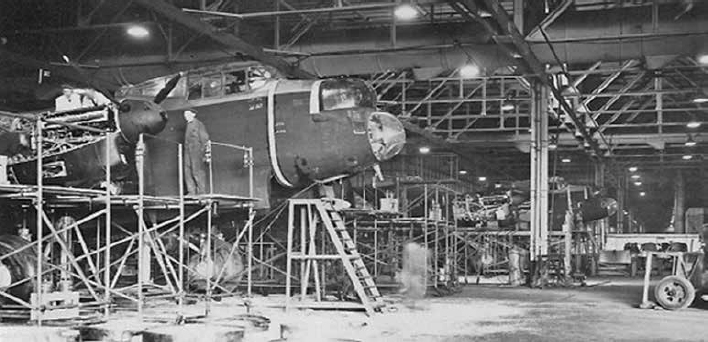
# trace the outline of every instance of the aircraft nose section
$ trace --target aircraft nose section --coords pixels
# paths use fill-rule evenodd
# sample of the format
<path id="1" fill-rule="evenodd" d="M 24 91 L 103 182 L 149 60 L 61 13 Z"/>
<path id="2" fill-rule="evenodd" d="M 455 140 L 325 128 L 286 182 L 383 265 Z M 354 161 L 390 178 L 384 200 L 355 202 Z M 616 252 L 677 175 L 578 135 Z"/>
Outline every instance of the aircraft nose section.
<path id="1" fill-rule="evenodd" d="M 368 136 L 372 151 L 378 161 L 384 161 L 392 158 L 401 152 L 405 144 L 406 138 L 405 130 L 402 123 L 392 114 L 385 112 L 374 112 L 369 116 L 368 127 Z"/>

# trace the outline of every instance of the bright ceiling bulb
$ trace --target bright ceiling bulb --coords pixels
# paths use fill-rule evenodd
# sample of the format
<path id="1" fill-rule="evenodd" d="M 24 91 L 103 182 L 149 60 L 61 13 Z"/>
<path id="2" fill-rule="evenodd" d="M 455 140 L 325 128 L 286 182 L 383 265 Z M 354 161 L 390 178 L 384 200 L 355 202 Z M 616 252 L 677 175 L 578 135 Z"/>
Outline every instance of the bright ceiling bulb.
<path id="1" fill-rule="evenodd" d="M 708 54 L 705 54 L 698 56 L 697 60 L 699 64 L 708 65 Z"/>
<path id="2" fill-rule="evenodd" d="M 414 19 L 418 16 L 418 12 L 416 8 L 410 4 L 401 4 L 395 8 L 394 13 L 395 17 L 400 20 L 410 20 Z"/>
<path id="3" fill-rule="evenodd" d="M 426 146 L 423 146 L 419 148 L 419 152 L 422 154 L 426 154 L 430 152 L 430 147 Z"/>
<path id="4" fill-rule="evenodd" d="M 640 175 L 636 174 L 635 174 L 630 177 L 633 179 L 639 179 L 640 177 Z"/>
<path id="5" fill-rule="evenodd" d="M 689 122 L 685 125 L 689 128 L 696 128 L 700 127 L 701 123 L 695 120 L 693 120 Z"/>
<path id="6" fill-rule="evenodd" d="M 631 172 L 636 172 L 638 169 L 638 167 L 634 166 L 630 167 L 627 169 Z"/>
<path id="7" fill-rule="evenodd" d="M 139 25 L 133 25 L 128 28 L 126 32 L 131 36 L 135 38 L 144 38 L 148 36 L 149 35 L 149 31 L 144 27 Z"/>
<path id="8" fill-rule="evenodd" d="M 647 195 L 646 194 L 645 192 L 640 192 L 639 195 L 643 197 Z"/>
<path id="9" fill-rule="evenodd" d="M 685 155 L 681 157 L 683 158 L 681 159 L 686 160 L 690 160 L 694 157 L 691 155 Z"/>
<path id="10" fill-rule="evenodd" d="M 571 161 L 571 159 L 569 158 L 563 158 L 561 161 L 561 162 L 566 163 L 570 163 Z"/>
<path id="11" fill-rule="evenodd" d="M 460 170 L 459 173 L 461 175 L 466 175 L 467 173 L 467 171 L 465 170 Z"/>
<path id="12" fill-rule="evenodd" d="M 642 182 L 634 182 L 634 185 L 637 186 L 641 186 L 642 184 Z"/>
<path id="13" fill-rule="evenodd" d="M 480 71 L 479 67 L 473 64 L 467 64 L 462 66 L 459 70 L 459 74 L 461 78 L 474 78 L 479 76 L 480 75 Z"/>
<path id="14" fill-rule="evenodd" d="M 699 104 L 704 103 L 708 103 L 708 97 L 702 96 L 701 97 L 697 97 L 692 100 L 693 103 L 697 103 Z"/>
<path id="15" fill-rule="evenodd" d="M 690 147 L 692 147 L 696 145 L 696 142 L 692 140 L 689 140 L 685 142 L 685 146 Z"/>
<path id="16" fill-rule="evenodd" d="M 479 178 L 478 176 L 478 180 L 481 182 L 483 182 L 487 181 L 487 177 L 483 176 L 480 176 Z"/>

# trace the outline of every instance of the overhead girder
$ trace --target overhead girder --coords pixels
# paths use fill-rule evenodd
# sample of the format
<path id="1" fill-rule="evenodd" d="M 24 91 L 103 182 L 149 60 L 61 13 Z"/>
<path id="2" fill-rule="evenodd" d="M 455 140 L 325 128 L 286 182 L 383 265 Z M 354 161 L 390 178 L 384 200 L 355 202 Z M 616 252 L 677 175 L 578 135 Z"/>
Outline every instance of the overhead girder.
<path id="1" fill-rule="evenodd" d="M 464 135 L 459 138 L 455 143 L 483 148 L 486 147 L 515 146 L 521 144 L 529 144 L 531 140 L 530 133 L 491 133 L 479 133 Z M 613 145 L 655 145 L 661 142 L 668 144 L 684 144 L 688 136 L 684 133 L 667 133 L 662 136 L 632 133 L 624 134 L 606 134 L 607 140 Z M 564 132 L 558 135 L 558 146 L 572 146 L 577 145 L 577 141 L 572 134 Z M 698 143 L 708 143 L 708 138 L 705 134 L 695 135 L 694 140 Z M 610 146 L 602 146 L 607 149 Z"/>
<path id="2" fill-rule="evenodd" d="M 505 49 L 509 50 L 509 54 L 515 52 L 519 54 L 522 59 L 519 63 L 521 67 L 531 74 L 545 86 L 549 88 L 551 92 L 558 101 L 572 121 L 578 131 L 594 151 L 597 156 L 603 155 L 597 143 L 590 134 L 585 126 L 585 122 L 581 120 L 563 97 L 559 90 L 550 81 L 546 72 L 544 64 L 539 60 L 526 42 L 521 34 L 497 0 L 484 0 L 487 10 L 489 10 L 497 25 L 498 29 L 488 23 L 481 21 L 487 30 L 492 33 L 498 45 Z M 468 15 L 469 20 L 481 20 L 474 16 L 476 5 L 473 0 L 462 0 L 457 2 L 464 6 L 467 11 L 456 9 L 463 15 Z M 508 42 L 513 48 L 506 46 Z"/>
<path id="3" fill-rule="evenodd" d="M 238 53 L 247 55 L 254 59 L 276 68 L 288 76 L 307 79 L 315 76 L 302 70 L 280 58 L 265 52 L 262 47 L 253 45 L 236 36 L 229 33 L 223 32 L 191 15 L 184 12 L 180 9 L 162 0 L 132 0 L 142 6 L 151 10 L 165 17 L 169 20 L 193 30 L 195 33 L 207 36 L 216 42 L 233 51 L 230 53 Z"/>

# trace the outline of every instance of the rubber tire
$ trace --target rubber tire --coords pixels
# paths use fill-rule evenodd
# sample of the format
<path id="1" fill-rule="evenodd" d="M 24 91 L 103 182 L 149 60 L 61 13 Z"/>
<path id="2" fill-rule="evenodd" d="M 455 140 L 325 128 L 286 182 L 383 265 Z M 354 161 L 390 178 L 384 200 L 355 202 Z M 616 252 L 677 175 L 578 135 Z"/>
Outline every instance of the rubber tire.
<path id="1" fill-rule="evenodd" d="M 696 292 L 694 287 L 688 279 L 677 276 L 667 276 L 662 279 L 655 287 L 654 293 L 656 302 L 664 308 L 668 310 L 681 310 L 691 305 L 695 298 Z M 665 296 L 666 286 L 678 286 L 683 288 L 684 295 L 683 298 L 677 298 L 677 300 L 671 301 L 666 300 Z"/>

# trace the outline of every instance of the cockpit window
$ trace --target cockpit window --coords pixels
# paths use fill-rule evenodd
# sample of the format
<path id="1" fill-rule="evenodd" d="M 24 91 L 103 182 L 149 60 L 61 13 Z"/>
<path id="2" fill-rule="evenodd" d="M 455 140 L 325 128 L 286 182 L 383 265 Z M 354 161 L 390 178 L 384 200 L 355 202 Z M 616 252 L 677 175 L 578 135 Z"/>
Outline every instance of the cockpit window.
<path id="1" fill-rule="evenodd" d="M 231 94 L 242 92 L 248 90 L 248 87 L 246 81 L 246 74 L 245 70 L 236 70 L 234 71 L 229 71 L 224 73 L 225 81 L 224 80 L 225 88 L 224 90 L 226 95 Z"/>
<path id="2" fill-rule="evenodd" d="M 342 79 L 340 80 L 327 80 L 322 82 L 320 86 L 320 92 L 321 110 L 331 110 L 361 107 L 373 108 L 376 100 L 375 92 L 361 80 Z"/>
<path id="3" fill-rule="evenodd" d="M 185 97 L 189 100 L 196 100 L 224 96 L 253 90 L 264 87 L 270 79 L 278 77 L 277 71 L 271 67 L 259 65 L 237 63 L 221 66 L 202 68 L 188 71 L 187 76 L 180 79 L 176 87 L 170 92 L 169 97 Z M 145 96 L 152 97 L 156 95 L 174 75 L 170 75 L 149 80 L 136 85 L 122 87 L 117 93 L 118 97 L 135 96 Z"/>
<path id="4" fill-rule="evenodd" d="M 267 80 L 273 77 L 272 73 L 266 67 L 262 66 L 256 66 L 248 68 L 248 78 L 250 89 L 257 89 L 262 87 L 266 84 Z"/>
<path id="5" fill-rule="evenodd" d="M 188 100 L 196 100 L 202 98 L 207 98 L 221 96 L 223 87 L 222 73 L 211 73 L 213 74 L 201 75 L 189 75 L 188 80 L 189 87 Z"/>
<path id="6" fill-rule="evenodd" d="M 194 100 L 202 98 L 202 88 L 201 75 L 194 75 L 190 74 L 188 78 L 188 100 Z"/>
<path id="7" fill-rule="evenodd" d="M 127 86 L 120 89 L 117 93 L 117 97 L 136 96 L 155 97 L 166 85 L 166 84 L 174 75 L 161 77 L 146 81 L 137 85 Z M 185 80 L 180 80 L 172 91 L 168 94 L 168 98 L 181 97 L 185 95 Z"/>
<path id="8" fill-rule="evenodd" d="M 203 78 L 203 97 L 206 98 L 220 96 L 222 93 L 222 73 L 217 73 L 215 74 L 205 75 Z"/>

